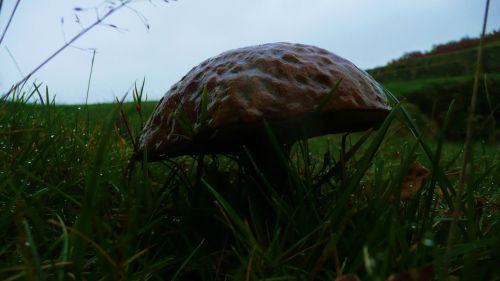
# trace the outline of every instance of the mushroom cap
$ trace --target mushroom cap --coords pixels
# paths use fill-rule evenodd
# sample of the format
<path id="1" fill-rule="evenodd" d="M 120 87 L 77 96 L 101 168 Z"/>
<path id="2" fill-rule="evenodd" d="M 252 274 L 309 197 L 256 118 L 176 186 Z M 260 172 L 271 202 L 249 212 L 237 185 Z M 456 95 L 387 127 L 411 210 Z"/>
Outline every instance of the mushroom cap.
<path id="1" fill-rule="evenodd" d="M 314 46 L 288 43 L 270 43 L 231 50 L 206 60 L 192 69 L 163 96 L 143 129 L 139 141 L 139 154 L 147 150 L 148 160 L 188 154 L 232 152 L 240 148 L 242 144 L 250 144 L 262 138 L 265 131 L 262 125 L 265 120 L 270 126 L 273 133 L 280 142 L 289 144 L 300 138 L 317 136 L 332 133 L 360 131 L 379 126 L 391 109 L 380 85 L 368 74 L 349 61 L 331 52 Z M 338 82 L 338 87 L 332 95 L 328 95 Z"/>

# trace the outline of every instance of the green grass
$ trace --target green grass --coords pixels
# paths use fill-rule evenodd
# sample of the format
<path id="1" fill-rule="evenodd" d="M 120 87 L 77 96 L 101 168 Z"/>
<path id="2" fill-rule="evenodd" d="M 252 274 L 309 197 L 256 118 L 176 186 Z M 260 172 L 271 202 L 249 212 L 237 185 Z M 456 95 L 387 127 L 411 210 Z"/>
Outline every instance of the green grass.
<path id="1" fill-rule="evenodd" d="M 422 92 L 429 91 L 441 85 L 451 85 L 455 84 L 466 85 L 470 85 L 470 83 L 473 79 L 473 75 L 464 75 L 466 76 L 443 77 L 438 77 L 422 79 L 406 81 L 398 81 L 388 82 L 383 85 L 393 92 L 399 97 L 405 98 L 404 97 L 415 92 Z M 496 81 L 500 81 L 500 73 L 496 73 L 494 74 L 488 74 L 486 78 L 490 81 L 494 81 L 497 83 Z"/>
<path id="2" fill-rule="evenodd" d="M 35 88 L 17 92 L 16 96 L 0 103 L 0 280 L 333 280 L 341 273 L 355 273 L 363 280 L 385 280 L 393 273 L 415 269 L 431 264 L 435 269 L 438 280 L 446 280 L 442 265 L 447 257 L 451 275 L 464 280 L 499 280 L 500 248 L 500 191 L 500 147 L 479 142 L 475 145 L 474 156 L 460 217 L 458 236 L 451 250 L 446 250 L 452 202 L 458 179 L 455 173 L 461 164 L 461 143 L 444 142 L 442 130 L 433 135 L 422 134 L 411 116 L 401 109 L 395 110 L 377 131 L 343 136 L 326 136 L 296 143 L 288 160 L 290 181 L 294 191 L 284 198 L 256 174 L 240 168 L 237 155 L 207 155 L 203 158 L 186 156 L 154 163 L 129 162 L 140 127 L 154 107 L 154 103 L 143 102 L 81 106 L 61 106 L 50 103 L 48 89 Z M 407 169 L 416 159 L 431 170 L 420 191 L 407 202 L 398 200 L 402 182 Z M 31 93 L 37 104 L 27 103 Z"/>

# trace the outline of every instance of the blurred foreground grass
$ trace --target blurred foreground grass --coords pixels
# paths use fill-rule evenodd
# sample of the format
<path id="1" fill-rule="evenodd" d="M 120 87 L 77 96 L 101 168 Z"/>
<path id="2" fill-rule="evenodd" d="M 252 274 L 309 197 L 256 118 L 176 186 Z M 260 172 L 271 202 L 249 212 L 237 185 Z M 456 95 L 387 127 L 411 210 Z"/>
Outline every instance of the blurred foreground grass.
<path id="1" fill-rule="evenodd" d="M 208 155 L 203 158 L 186 156 L 155 163 L 129 162 L 141 126 L 156 104 L 144 102 L 72 106 L 59 106 L 50 101 L 48 90 L 35 87 L 0 103 L 0 280 L 333 280 L 342 274 L 355 273 L 363 280 L 386 280 L 391 274 L 413 270 L 423 272 L 431 268 L 439 280 L 445 280 L 444 261 L 449 260 L 449 275 L 465 280 L 499 280 L 500 248 L 500 146 L 477 142 L 459 222 L 458 236 L 451 250 L 446 250 L 454 194 L 462 161 L 462 144 L 443 141 L 443 127 L 428 134 L 417 129 L 418 118 L 412 117 L 398 105 L 379 130 L 369 133 L 322 137 L 296 143 L 289 160 L 290 180 L 295 192 L 284 197 L 276 193 L 253 173 L 241 169 L 237 155 Z M 408 170 L 416 160 L 432 171 L 424 180 L 420 190 L 408 200 L 399 200 L 400 191 Z M 36 99 L 35 105 L 26 101 Z"/>

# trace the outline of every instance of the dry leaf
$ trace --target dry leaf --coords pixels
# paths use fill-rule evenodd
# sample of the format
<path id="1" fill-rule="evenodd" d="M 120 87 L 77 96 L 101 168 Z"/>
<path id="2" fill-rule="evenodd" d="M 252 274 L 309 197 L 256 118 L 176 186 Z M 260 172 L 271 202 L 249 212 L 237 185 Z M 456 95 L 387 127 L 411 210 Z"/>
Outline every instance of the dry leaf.
<path id="1" fill-rule="evenodd" d="M 400 200 L 408 200 L 416 193 L 420 190 L 422 184 L 422 180 L 430 173 L 430 170 L 417 161 L 415 161 L 409 168 L 403 180 L 401 188 L 400 196 Z"/>
<path id="2" fill-rule="evenodd" d="M 121 149 L 125 149 L 126 148 L 126 144 L 125 140 L 120 133 L 119 129 L 115 125 L 115 133 L 118 147 Z"/>
<path id="3" fill-rule="evenodd" d="M 399 158 L 401 153 L 399 152 L 401 151 L 393 151 L 392 156 L 394 159 L 398 159 Z"/>

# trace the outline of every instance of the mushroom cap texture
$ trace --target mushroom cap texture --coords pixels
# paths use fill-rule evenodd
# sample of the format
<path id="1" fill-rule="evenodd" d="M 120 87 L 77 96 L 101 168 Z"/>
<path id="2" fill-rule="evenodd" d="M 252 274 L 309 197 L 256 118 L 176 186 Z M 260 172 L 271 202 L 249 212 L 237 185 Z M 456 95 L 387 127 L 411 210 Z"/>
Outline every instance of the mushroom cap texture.
<path id="1" fill-rule="evenodd" d="M 263 138 L 263 125 L 264 120 L 268 123 L 277 139 L 283 143 L 291 143 L 302 137 L 309 137 L 332 133 L 358 131 L 379 126 L 391 109 L 380 85 L 368 74 L 349 61 L 331 52 L 314 46 L 288 43 L 270 43 L 231 50 L 206 60 L 192 69 L 164 95 L 144 127 L 139 140 L 139 154 L 147 150 L 148 159 L 152 160 L 187 154 L 230 152 Z M 339 81 L 338 88 L 332 95 L 327 95 Z"/>

